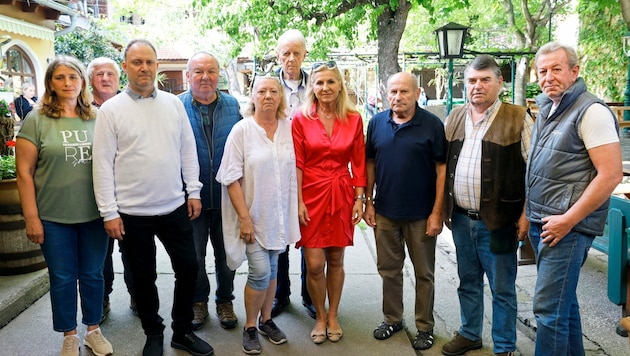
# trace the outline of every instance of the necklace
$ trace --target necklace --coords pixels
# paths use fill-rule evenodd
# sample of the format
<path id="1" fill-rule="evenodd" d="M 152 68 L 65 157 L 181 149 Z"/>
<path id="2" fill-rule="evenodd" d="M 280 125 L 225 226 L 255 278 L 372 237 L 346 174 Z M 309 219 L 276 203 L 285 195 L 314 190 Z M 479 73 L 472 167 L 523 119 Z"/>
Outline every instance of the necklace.
<path id="1" fill-rule="evenodd" d="M 332 114 L 328 113 L 322 109 L 320 109 L 319 112 L 320 116 L 322 116 L 326 118 L 326 119 L 330 119 Z"/>

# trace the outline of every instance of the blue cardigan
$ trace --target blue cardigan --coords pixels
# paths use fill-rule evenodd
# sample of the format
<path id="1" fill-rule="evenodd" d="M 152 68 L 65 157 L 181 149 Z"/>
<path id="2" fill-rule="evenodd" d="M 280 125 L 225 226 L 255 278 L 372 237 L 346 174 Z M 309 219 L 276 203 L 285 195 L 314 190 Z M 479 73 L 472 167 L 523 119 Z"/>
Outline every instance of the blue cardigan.
<path id="1" fill-rule="evenodd" d="M 212 118 L 213 128 L 213 137 L 207 137 L 204 129 L 200 110 L 193 103 L 192 91 L 188 90 L 178 96 L 183 103 L 188 115 L 195 137 L 198 157 L 200 168 L 200 181 L 204 184 L 201 193 L 202 209 L 220 209 L 221 203 L 221 185 L 215 179 L 215 175 L 219 168 L 223 154 L 225 142 L 234 124 L 241 120 L 242 116 L 239 111 L 239 103 L 233 96 L 217 91 L 217 105 Z"/>

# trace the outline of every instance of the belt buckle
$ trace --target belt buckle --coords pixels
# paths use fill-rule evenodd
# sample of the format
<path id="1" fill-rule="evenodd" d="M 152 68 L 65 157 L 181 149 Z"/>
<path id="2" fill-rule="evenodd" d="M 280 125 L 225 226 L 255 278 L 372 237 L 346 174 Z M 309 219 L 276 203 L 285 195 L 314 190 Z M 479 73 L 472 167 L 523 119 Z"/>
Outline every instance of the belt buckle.
<path id="1" fill-rule="evenodd" d="M 472 219 L 475 220 L 480 220 L 479 212 L 478 211 L 470 210 L 466 210 L 467 216 Z"/>

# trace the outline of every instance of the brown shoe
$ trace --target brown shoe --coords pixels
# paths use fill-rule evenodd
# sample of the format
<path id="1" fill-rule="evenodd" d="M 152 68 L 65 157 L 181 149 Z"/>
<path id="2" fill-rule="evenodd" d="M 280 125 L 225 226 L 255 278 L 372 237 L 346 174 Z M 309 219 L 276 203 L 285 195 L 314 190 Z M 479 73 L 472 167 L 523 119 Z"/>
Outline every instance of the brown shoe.
<path id="1" fill-rule="evenodd" d="M 192 308 L 193 312 L 193 316 L 192 325 L 193 330 L 199 330 L 204 324 L 209 314 L 208 311 L 208 307 L 206 302 L 194 302 Z"/>
<path id="2" fill-rule="evenodd" d="M 217 315 L 219 319 L 221 327 L 225 329 L 231 329 L 236 327 L 238 320 L 234 312 L 232 301 L 225 303 L 218 303 L 216 306 Z"/>
<path id="3" fill-rule="evenodd" d="M 461 335 L 456 331 L 454 338 L 442 347 L 442 354 L 450 356 L 464 355 L 467 351 L 474 350 L 482 348 L 482 340 L 473 341 Z"/>

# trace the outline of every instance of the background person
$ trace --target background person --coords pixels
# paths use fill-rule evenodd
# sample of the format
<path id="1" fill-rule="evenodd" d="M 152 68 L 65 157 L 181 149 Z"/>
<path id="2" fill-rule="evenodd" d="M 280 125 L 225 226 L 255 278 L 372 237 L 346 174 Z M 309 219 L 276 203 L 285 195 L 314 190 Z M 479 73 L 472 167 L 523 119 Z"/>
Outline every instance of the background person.
<path id="1" fill-rule="evenodd" d="M 130 82 L 125 92 L 106 101 L 98 112 L 94 145 L 94 186 L 98 205 L 108 235 L 119 240 L 123 247 L 122 251 L 133 276 L 133 289 L 142 326 L 147 337 L 143 351 L 144 355 L 163 355 L 163 320 L 158 313 L 159 301 L 156 283 L 156 254 L 155 235 L 159 238 L 170 258 L 175 275 L 175 285 L 172 312 L 172 347 L 197 355 L 213 355 L 212 347 L 192 332 L 192 303 L 197 272 L 191 220 L 197 218 L 201 211 L 199 170 L 193 133 L 184 107 L 176 96 L 156 89 L 155 82 L 158 65 L 155 47 L 146 40 L 136 39 L 129 42 L 124 51 L 123 67 Z"/>
<path id="2" fill-rule="evenodd" d="M 403 328 L 403 269 L 406 245 L 414 268 L 415 276 L 415 322 L 417 331 L 413 344 L 413 348 L 422 350 L 430 348 L 434 342 L 433 332 L 434 282 L 436 237 L 442 230 L 442 210 L 445 168 L 446 144 L 443 125 L 440 119 L 419 107 L 417 103 L 419 94 L 416 76 L 403 72 L 391 76 L 387 84 L 387 93 L 390 109 L 376 115 L 368 125 L 366 148 L 367 172 L 366 207 L 364 217 L 367 224 L 374 228 L 377 252 L 377 267 L 383 281 L 382 290 L 383 294 L 382 309 L 384 320 L 372 333 L 377 340 L 385 340 Z M 376 198 L 371 197 L 376 186 Z"/>
<path id="3" fill-rule="evenodd" d="M 308 75 L 301 67 L 307 53 L 306 46 L 306 41 L 303 35 L 299 30 L 292 29 L 288 30 L 279 37 L 277 47 L 277 56 L 283 66 L 279 71 L 279 76 L 283 87 L 286 106 L 285 111 L 286 117 L 291 120 L 305 100 L 304 96 L 308 85 Z M 285 307 L 289 305 L 290 301 L 289 254 L 289 245 L 286 250 L 279 255 L 278 264 L 278 278 L 277 287 L 272 312 L 272 316 L 274 317 L 281 313 Z M 301 288 L 302 304 L 307 310 L 308 315 L 314 318 L 316 313 L 309 294 L 306 283 L 306 269 L 303 252 L 301 249 Z"/>
<path id="4" fill-rule="evenodd" d="M 236 327 L 238 320 L 234 312 L 232 301 L 234 297 L 233 293 L 235 272 L 228 267 L 223 239 L 221 216 L 221 184 L 214 179 L 220 165 L 226 139 L 232 128 L 241 118 L 238 101 L 233 97 L 218 90 L 218 83 L 220 75 L 220 68 L 217 59 L 208 52 L 197 52 L 188 60 L 186 76 L 189 86 L 189 90 L 179 95 L 188 115 L 195 137 L 200 170 L 200 180 L 203 185 L 201 192 L 202 211 L 199 217 L 192 221 L 197 263 L 199 268 L 193 305 L 193 330 L 201 329 L 208 315 L 208 303 L 210 291 L 210 284 L 205 266 L 206 253 L 209 234 L 214 253 L 216 281 L 217 285 L 215 296 L 216 310 L 221 327 L 228 329 Z"/>
<path id="5" fill-rule="evenodd" d="M 44 77 L 45 91 L 41 101 L 21 128 L 17 138 L 16 153 L 17 183 L 29 240 L 40 245 L 48 266 L 50 282 L 50 293 L 54 330 L 65 334 L 61 355 L 79 355 L 79 339 L 77 329 L 77 281 L 81 294 L 82 321 L 87 327 L 84 342 L 96 355 L 112 355 L 112 346 L 101 333 L 99 325 L 101 319 L 104 284 L 102 271 L 107 249 L 108 240 L 96 205 L 92 182 L 92 149 L 96 112 L 90 105 L 91 96 L 87 88 L 85 70 L 79 61 L 71 57 L 59 56 L 49 64 Z"/>
<path id="6" fill-rule="evenodd" d="M 272 343 L 281 344 L 287 341 L 286 336 L 271 319 L 271 312 L 276 285 L 278 253 L 299 239 L 299 225 L 297 217 L 297 194 L 295 160 L 291 132 L 291 123 L 285 117 L 283 92 L 279 79 L 272 77 L 259 77 L 254 79 L 251 102 L 244 119 L 236 124 L 228 137 L 221 165 L 217 174 L 217 180 L 227 188 L 222 197 L 222 207 L 225 245 L 228 252 L 228 264 L 233 271 L 246 259 L 250 268 L 244 294 L 246 317 L 243 334 L 243 351 L 248 354 L 257 354 L 262 351 L 257 332 L 267 336 Z"/>
<path id="7" fill-rule="evenodd" d="M 580 271 L 595 236 L 602 235 L 607 215 L 610 196 L 623 177 L 617 119 L 603 102 L 588 91 L 583 80 L 579 75 L 578 57 L 574 49 L 556 42 L 551 42 L 541 47 L 536 54 L 535 61 L 539 84 L 543 92 L 536 99 L 540 111 L 534 127 L 526 178 L 527 199 L 526 212 L 530 225 L 529 235 L 536 257 L 538 274 L 533 303 L 533 309 L 537 324 L 535 355 L 584 355 L 582 330 L 576 289 L 578 284 Z"/>
<path id="8" fill-rule="evenodd" d="M 459 280 L 458 295 L 460 304 L 461 326 L 453 339 L 441 347 L 444 355 L 460 355 L 469 350 L 481 348 L 484 313 L 485 286 L 484 273 L 492 294 L 492 334 L 494 354 L 504 356 L 513 355 L 516 348 L 517 297 L 515 284 L 517 271 L 517 255 L 518 241 L 526 238 L 528 224 L 524 214 L 525 192 L 524 180 L 533 123 L 525 107 L 502 103 L 499 96 L 503 81 L 500 68 L 492 56 L 480 55 L 473 60 L 464 71 L 468 103 L 453 110 L 447 119 L 446 134 L 448 142 L 447 181 L 444 193 L 445 204 L 444 217 L 447 226 L 451 228 L 455 245 Z"/>
<path id="9" fill-rule="evenodd" d="M 314 63 L 303 109 L 295 115 L 293 122 L 293 136 L 297 165 L 298 195 L 301 238 L 295 247 L 303 247 L 307 268 L 308 289 L 316 310 L 316 323 L 311 333 L 312 341 L 318 344 L 323 342 L 328 338 L 335 343 L 344 335 L 338 319 L 338 310 L 345 276 L 343 265 L 345 247 L 353 245 L 354 226 L 361 220 L 363 213 L 364 188 L 366 184 L 365 169 L 365 149 L 362 118 L 350 101 L 340 72 L 335 62 Z M 328 296 L 329 308 L 327 312 L 324 305 Z"/>
<path id="10" fill-rule="evenodd" d="M 92 105 L 98 109 L 104 102 L 117 94 L 119 86 L 120 70 L 117 63 L 109 58 L 101 57 L 93 59 L 88 65 L 87 72 L 92 90 L 93 99 Z M 103 313 L 101 323 L 105 321 L 107 315 L 111 309 L 109 297 L 113 290 L 114 273 L 112 256 L 114 248 L 114 243 L 115 239 L 109 239 L 107 255 L 105 261 L 103 272 L 105 287 L 105 291 L 103 301 Z M 129 268 L 124 267 L 124 279 L 130 298 L 130 308 L 135 315 L 137 315 L 137 311 L 133 295 L 131 275 Z M 122 258 L 123 266 L 127 266 L 127 260 Z"/>
<path id="11" fill-rule="evenodd" d="M 35 91 L 36 89 L 34 84 L 30 82 L 22 84 L 22 94 L 14 99 L 14 105 L 16 113 L 20 119 L 20 120 L 24 121 L 27 115 L 33 108 L 38 99 L 35 95 Z"/>

